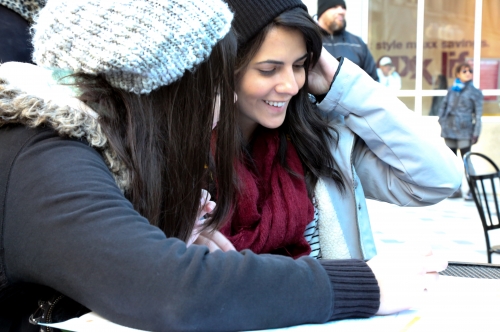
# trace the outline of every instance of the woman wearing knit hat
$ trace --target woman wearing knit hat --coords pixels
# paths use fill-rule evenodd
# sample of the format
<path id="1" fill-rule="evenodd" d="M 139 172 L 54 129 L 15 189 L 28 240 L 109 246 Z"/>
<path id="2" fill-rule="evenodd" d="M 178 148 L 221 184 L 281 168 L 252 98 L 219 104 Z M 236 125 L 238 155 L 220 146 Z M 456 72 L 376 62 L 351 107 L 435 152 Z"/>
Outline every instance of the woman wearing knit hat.
<path id="1" fill-rule="evenodd" d="M 37 308 L 37 300 L 44 300 L 32 319 L 35 323 L 44 309 L 58 315 L 71 308 L 83 309 L 68 300 L 73 299 L 103 317 L 119 324 L 151 331 L 221 331 L 250 330 L 328 321 L 336 310 L 333 304 L 332 289 L 337 276 L 346 274 L 342 262 L 257 255 L 249 251 L 210 252 L 206 246 L 187 245 L 195 227 L 214 229 L 231 209 L 234 144 L 236 140 L 233 81 L 236 40 L 229 32 L 232 14 L 221 0 L 65 0 L 50 0 L 34 25 L 34 60 L 37 65 L 5 63 L 0 68 L 0 330 L 29 331 L 28 318 Z M 208 164 L 216 164 L 213 174 L 217 181 L 217 206 L 206 223 L 199 226 L 195 220 L 213 209 L 213 204 L 199 204 L 210 199 L 201 193 L 208 183 Z M 218 95 L 221 108 L 216 140 L 212 138 L 214 103 Z M 54 290 L 65 295 L 50 303 Z M 378 306 L 378 294 L 375 289 L 372 301 Z M 222 237 L 217 233 L 208 233 L 214 240 Z"/>
<path id="2" fill-rule="evenodd" d="M 364 196 L 404 206 L 425 206 L 439 202 L 455 190 L 461 179 L 460 165 L 438 138 L 429 137 L 421 131 L 420 120 L 396 98 L 388 95 L 384 88 L 346 58 L 339 62 L 322 49 L 320 32 L 301 1 L 297 0 L 227 0 L 235 15 L 233 25 L 238 37 L 238 52 L 236 72 L 237 103 L 242 140 L 242 157 L 237 168 L 242 183 L 237 208 L 231 219 L 221 229 L 238 250 L 248 248 L 257 253 L 274 253 L 295 258 L 309 256 L 343 262 L 343 268 L 354 272 L 348 276 L 338 277 L 339 283 L 334 285 L 334 294 L 343 294 L 336 301 L 332 318 L 360 317 L 396 311 L 411 306 L 413 292 L 423 291 L 420 284 L 425 274 L 416 276 L 414 271 L 425 271 L 420 260 L 409 259 L 404 264 L 412 267 L 413 271 L 392 271 L 383 255 L 377 257 Z M 380 308 L 375 302 L 372 269 L 378 282 L 382 296 Z M 308 92 L 316 96 L 316 105 L 311 104 Z M 440 261 L 426 251 L 428 261 Z M 437 271 L 445 265 L 436 264 L 429 271 Z M 399 280 L 408 280 L 408 285 L 387 280 Z M 389 294 L 401 296 L 394 303 Z"/>

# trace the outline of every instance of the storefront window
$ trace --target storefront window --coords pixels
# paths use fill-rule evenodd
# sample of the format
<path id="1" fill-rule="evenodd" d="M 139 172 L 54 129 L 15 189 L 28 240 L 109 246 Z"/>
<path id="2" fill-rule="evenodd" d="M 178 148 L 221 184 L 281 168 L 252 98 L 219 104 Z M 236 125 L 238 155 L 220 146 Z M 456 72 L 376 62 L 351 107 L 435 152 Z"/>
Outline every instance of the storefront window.
<path id="1" fill-rule="evenodd" d="M 500 12 L 500 1 L 496 0 L 483 0 L 482 27 L 482 43 L 480 69 L 480 83 L 479 88 L 482 90 L 491 89 L 495 90 L 500 88 L 500 45 L 498 42 L 500 39 L 500 21 L 497 19 Z M 485 96 L 483 108 L 483 115 L 500 115 L 500 96 Z"/>
<path id="2" fill-rule="evenodd" d="M 398 93 L 402 101 L 411 109 L 421 106 L 421 115 L 435 115 L 438 104 L 455 79 L 455 69 L 458 64 L 466 62 L 474 64 L 475 45 L 480 46 L 481 54 L 476 70 L 480 71 L 474 83 L 486 94 L 484 100 L 484 115 L 500 115 L 500 42 L 500 21 L 498 17 L 500 10 L 500 0 L 437 0 L 433 1 L 413 0 L 369 0 L 369 26 L 368 45 L 377 63 L 384 56 L 390 57 L 402 80 L 402 91 Z M 416 86 L 417 28 L 422 21 L 417 22 L 418 5 L 423 5 L 423 44 L 421 86 Z M 480 42 L 475 43 L 475 39 L 476 3 L 482 4 L 482 22 Z"/>
<path id="3" fill-rule="evenodd" d="M 444 96 L 434 96 L 430 97 L 423 97 L 422 100 L 422 111 L 423 109 L 422 115 L 426 116 L 430 115 L 433 116 L 437 116 L 438 114 L 439 108 L 441 105 L 441 103 L 444 98 Z"/>
<path id="4" fill-rule="evenodd" d="M 409 109 L 414 111 L 415 109 L 415 97 L 399 97 L 399 98 Z"/>
<path id="5" fill-rule="evenodd" d="M 369 27 L 368 46 L 377 64 L 384 57 L 390 57 L 397 71 L 401 77 L 402 85 L 403 90 L 415 90 L 416 38 L 416 26 L 417 4 L 417 0 L 371 0 L 369 7 Z M 409 102 L 412 104 L 411 109 L 414 109 L 414 102 Z"/>
<path id="6" fill-rule="evenodd" d="M 436 89 L 440 82 L 443 82 L 442 75 L 446 78 L 447 86 L 451 85 L 455 78 L 455 70 L 456 66 L 472 58 L 474 53 L 474 20 L 475 2 L 468 0 L 443 0 L 439 1 L 426 1 L 424 21 L 424 39 L 423 72 L 422 89 Z"/>

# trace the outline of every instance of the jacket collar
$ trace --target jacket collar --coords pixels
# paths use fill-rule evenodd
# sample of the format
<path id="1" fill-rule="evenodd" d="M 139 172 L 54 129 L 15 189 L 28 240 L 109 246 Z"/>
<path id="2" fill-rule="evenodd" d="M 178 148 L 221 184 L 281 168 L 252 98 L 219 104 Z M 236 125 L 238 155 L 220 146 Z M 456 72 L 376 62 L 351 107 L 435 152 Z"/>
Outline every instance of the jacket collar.
<path id="1" fill-rule="evenodd" d="M 89 145 L 101 153 L 117 184 L 122 191 L 126 191 L 130 183 L 129 172 L 110 146 L 98 120 L 99 116 L 96 112 L 78 99 L 79 92 L 65 71 L 45 69 L 31 64 L 15 62 L 9 62 L 0 65 L 0 126 L 9 123 L 19 123 L 29 127 L 35 127 L 45 125 L 52 127 L 60 136 L 86 140 Z"/>

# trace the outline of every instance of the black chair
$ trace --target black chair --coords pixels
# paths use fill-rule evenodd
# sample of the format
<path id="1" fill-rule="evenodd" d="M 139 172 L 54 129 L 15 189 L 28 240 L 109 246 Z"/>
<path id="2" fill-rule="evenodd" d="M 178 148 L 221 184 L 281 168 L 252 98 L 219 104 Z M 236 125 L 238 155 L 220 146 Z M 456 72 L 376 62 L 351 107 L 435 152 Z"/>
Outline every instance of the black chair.
<path id="1" fill-rule="evenodd" d="M 488 263 L 491 263 L 491 258 L 493 253 L 500 254 L 500 245 L 491 246 L 488 232 L 494 229 L 500 229 L 500 222 L 499 205 L 497 193 L 497 189 L 499 185 L 500 177 L 500 171 L 497 165 L 488 157 L 483 154 L 474 152 L 467 152 L 463 158 L 466 178 L 470 189 L 482 223 L 485 237 L 488 259 Z"/>

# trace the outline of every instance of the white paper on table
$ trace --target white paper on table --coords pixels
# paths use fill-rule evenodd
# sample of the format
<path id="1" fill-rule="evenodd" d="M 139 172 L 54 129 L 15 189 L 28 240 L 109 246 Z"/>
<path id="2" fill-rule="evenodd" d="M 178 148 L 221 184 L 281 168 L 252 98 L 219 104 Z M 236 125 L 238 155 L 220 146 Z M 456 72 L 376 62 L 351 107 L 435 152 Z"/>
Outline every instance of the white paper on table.
<path id="1" fill-rule="evenodd" d="M 434 286 L 425 293 L 420 304 L 413 309 L 386 316 L 377 316 L 366 319 L 349 319 L 321 324 L 307 324 L 278 329 L 258 330 L 269 332 L 308 332 L 312 331 L 319 332 L 325 331 L 346 332 L 368 331 L 373 332 L 418 332 L 441 331 L 467 332 L 471 331 L 494 332 L 500 331 L 500 321 L 497 317 L 500 304 L 500 280 L 494 279 L 480 279 L 439 276 L 439 279 Z M 108 321 L 93 312 L 61 323 L 47 324 L 49 326 L 70 331 L 81 332 L 99 331 L 116 332 L 141 332 L 141 330 L 134 329 L 115 324 Z"/>
<path id="2" fill-rule="evenodd" d="M 366 319 L 349 319 L 325 323 L 323 324 L 307 324 L 283 328 L 267 330 L 259 330 L 259 331 L 274 332 L 282 331 L 291 332 L 308 332 L 312 331 L 317 332 L 329 332 L 333 331 L 338 332 L 357 332 L 361 331 L 378 332 L 388 332 L 395 331 L 399 332 L 404 331 L 407 326 L 413 325 L 413 321 L 417 318 L 417 310 L 408 310 L 394 315 L 384 316 L 377 316 Z"/>
<path id="3" fill-rule="evenodd" d="M 93 312 L 91 312 L 76 318 L 74 318 L 63 322 L 50 324 L 39 324 L 42 325 L 49 326 L 55 328 L 61 329 L 69 331 L 82 332 L 94 332 L 98 331 L 115 332 L 147 332 L 142 330 L 134 329 L 113 323 L 105 319 Z"/>
<path id="4" fill-rule="evenodd" d="M 498 318 L 498 312 L 500 301 L 500 280 L 496 279 L 482 279 L 441 276 L 434 289 L 428 291 L 425 303 L 419 311 L 421 319 L 410 332 L 425 331 L 467 331 L 496 332 L 500 331 L 500 321 Z"/>
<path id="5" fill-rule="evenodd" d="M 284 328 L 268 330 L 261 330 L 266 332 L 277 331 L 284 331 L 303 332 L 316 331 L 321 332 L 332 331 L 332 326 L 334 326 L 334 331 L 339 332 L 378 331 L 382 332 L 391 331 L 401 331 L 416 315 L 415 311 L 409 310 L 398 314 L 382 317 L 375 317 L 368 319 L 355 319 L 345 320 L 323 324 L 308 324 Z M 97 331 L 116 332 L 144 332 L 144 331 L 130 328 L 112 323 L 92 312 L 79 317 L 64 322 L 51 324 L 40 324 L 56 328 L 63 329 L 68 331 L 83 332 L 93 332 Z"/>

